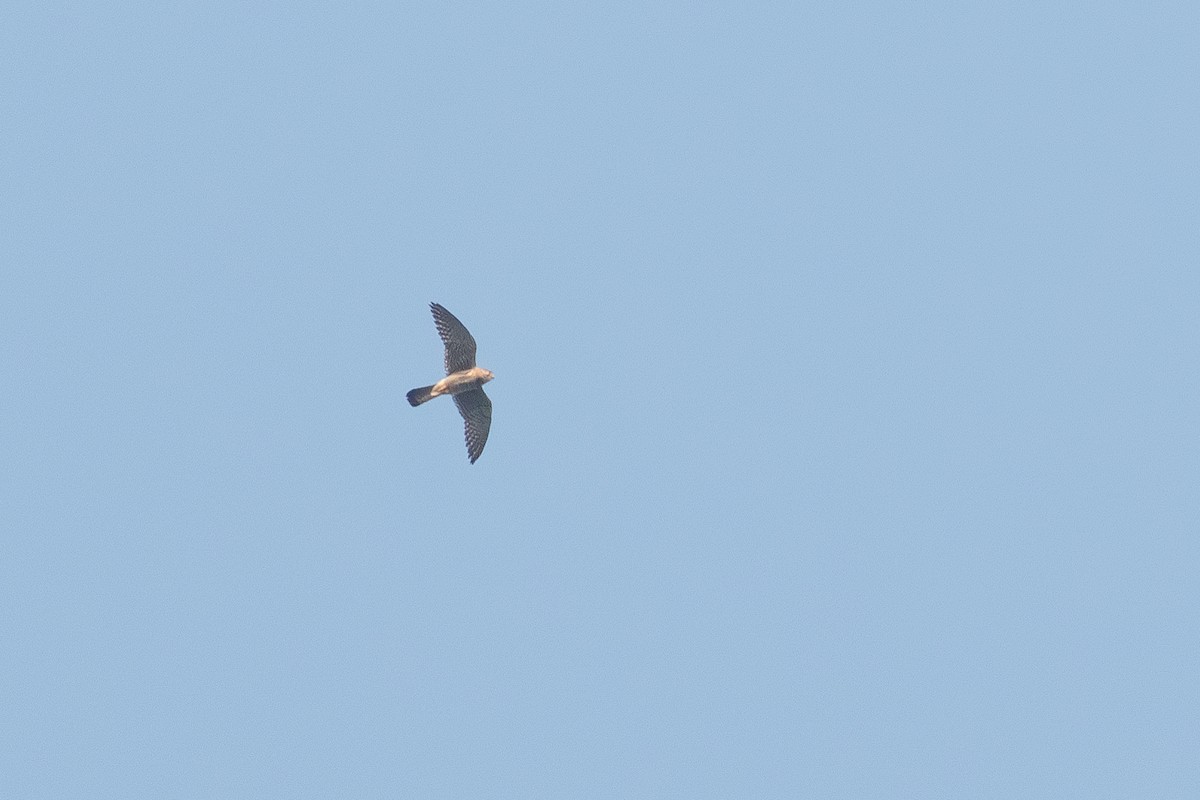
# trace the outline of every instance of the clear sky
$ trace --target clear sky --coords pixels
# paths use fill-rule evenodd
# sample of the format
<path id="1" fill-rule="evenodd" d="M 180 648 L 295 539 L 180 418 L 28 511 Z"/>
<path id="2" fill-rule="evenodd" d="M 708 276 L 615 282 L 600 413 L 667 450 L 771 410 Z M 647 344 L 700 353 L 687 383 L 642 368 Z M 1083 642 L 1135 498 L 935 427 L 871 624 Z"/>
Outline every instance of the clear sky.
<path id="1" fill-rule="evenodd" d="M 0 798 L 1200 798 L 1200 402 L 1200 113 L 1197 3 L 1091 3 L 9 3 L 0 19 L 0 527 Z M 410 409 L 403 393 L 440 377 L 442 356 L 427 303 L 446 305 L 475 334 L 495 410 L 490 442 L 472 467 L 449 399 Z"/>

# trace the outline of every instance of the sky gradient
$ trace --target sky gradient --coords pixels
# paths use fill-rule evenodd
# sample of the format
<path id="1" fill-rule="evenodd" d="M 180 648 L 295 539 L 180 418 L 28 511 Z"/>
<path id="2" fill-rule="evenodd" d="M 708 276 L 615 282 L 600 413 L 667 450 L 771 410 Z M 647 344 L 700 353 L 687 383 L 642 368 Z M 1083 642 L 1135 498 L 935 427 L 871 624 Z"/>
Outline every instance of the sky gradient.
<path id="1" fill-rule="evenodd" d="M 710 3 L 296 4 L 14 4 L 3 13 L 0 237 L 0 796 L 15 798 L 1194 798 L 1200 796 L 1199 382 L 1200 225 L 1199 7 L 1192 3 L 851 4 Z M 443 358 L 427 303 L 443 303 L 475 334 L 495 413 L 486 452 L 469 466 L 452 402 L 409 408 L 403 393 L 438 378 Z"/>

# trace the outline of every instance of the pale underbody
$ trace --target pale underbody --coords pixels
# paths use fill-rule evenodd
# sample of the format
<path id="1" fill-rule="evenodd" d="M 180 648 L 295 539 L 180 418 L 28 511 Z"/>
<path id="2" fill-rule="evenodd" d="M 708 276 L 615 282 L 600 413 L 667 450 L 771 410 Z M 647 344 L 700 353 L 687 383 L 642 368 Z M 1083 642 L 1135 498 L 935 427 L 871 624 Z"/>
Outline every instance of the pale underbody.
<path id="1" fill-rule="evenodd" d="M 446 394 L 457 394 L 479 388 L 494 377 L 490 371 L 479 367 L 473 367 L 468 369 L 452 373 L 431 386 L 430 397 L 434 397 Z"/>

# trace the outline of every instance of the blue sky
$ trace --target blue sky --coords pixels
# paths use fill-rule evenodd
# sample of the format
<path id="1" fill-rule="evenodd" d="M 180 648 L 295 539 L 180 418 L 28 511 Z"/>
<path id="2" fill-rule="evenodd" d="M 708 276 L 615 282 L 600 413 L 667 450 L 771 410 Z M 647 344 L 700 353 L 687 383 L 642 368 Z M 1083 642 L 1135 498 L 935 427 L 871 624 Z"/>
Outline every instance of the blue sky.
<path id="1" fill-rule="evenodd" d="M 844 4 L 508 4 L 272 3 L 16 4 L 3 12 L 0 238 L 0 526 L 0 795 L 17 798 L 578 798 L 1199 797 L 1200 641 L 1197 543 L 1200 141 L 1195 3 Z M 409 409 L 403 392 L 438 378 L 442 353 L 426 305 L 440 301 L 474 332 L 496 411 L 487 451 L 470 467 L 450 401 Z"/>

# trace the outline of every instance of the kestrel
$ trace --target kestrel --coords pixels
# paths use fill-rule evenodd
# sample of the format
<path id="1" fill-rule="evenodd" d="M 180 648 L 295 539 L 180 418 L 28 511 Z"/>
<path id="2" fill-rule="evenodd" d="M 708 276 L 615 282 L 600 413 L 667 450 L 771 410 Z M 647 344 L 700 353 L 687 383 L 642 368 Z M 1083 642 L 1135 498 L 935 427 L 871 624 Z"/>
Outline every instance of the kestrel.
<path id="1" fill-rule="evenodd" d="M 406 394 L 409 404 L 415 407 L 443 394 L 451 394 L 464 421 L 466 444 L 470 463 L 474 464 L 481 454 L 488 437 L 491 421 L 492 405 L 482 388 L 483 384 L 493 379 L 493 372 L 476 366 L 476 342 L 462 323 L 447 310 L 437 303 L 430 303 L 437 330 L 445 346 L 444 366 L 447 376 L 433 385 L 413 389 Z"/>

